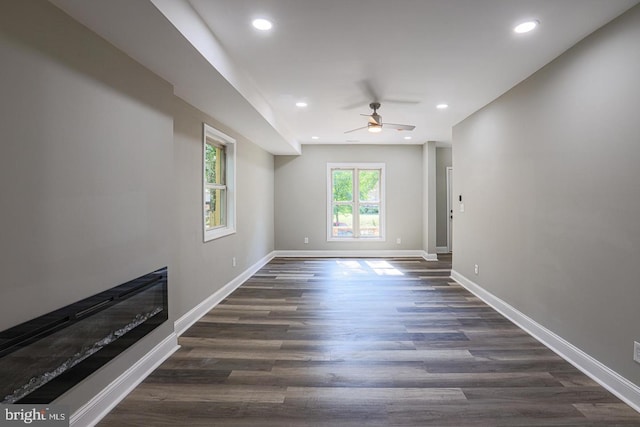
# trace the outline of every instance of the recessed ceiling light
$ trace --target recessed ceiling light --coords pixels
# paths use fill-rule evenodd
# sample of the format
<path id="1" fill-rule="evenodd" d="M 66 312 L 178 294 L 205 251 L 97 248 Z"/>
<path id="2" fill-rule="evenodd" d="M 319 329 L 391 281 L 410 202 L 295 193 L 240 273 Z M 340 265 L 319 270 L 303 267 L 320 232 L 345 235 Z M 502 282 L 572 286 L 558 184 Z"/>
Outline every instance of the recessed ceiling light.
<path id="1" fill-rule="evenodd" d="M 413 138 L 410 136 L 405 136 L 404 139 L 406 140 L 410 140 Z"/>
<path id="2" fill-rule="evenodd" d="M 267 31 L 271 29 L 273 25 L 272 24 L 269 20 L 261 18 L 257 18 L 259 19 L 255 19 L 252 21 L 252 25 L 257 29 L 263 31 Z"/>
<path id="3" fill-rule="evenodd" d="M 311 138 L 314 140 L 318 140 L 320 138 L 317 136 L 312 136 Z"/>
<path id="4" fill-rule="evenodd" d="M 530 21 L 524 22 L 518 25 L 514 28 L 514 32 L 519 33 L 526 33 L 531 31 L 537 27 L 539 23 L 539 21 L 535 20 Z"/>
<path id="5" fill-rule="evenodd" d="M 306 107 L 309 105 L 305 102 L 301 101 L 300 102 L 296 102 L 295 106 L 302 108 Z"/>
<path id="6" fill-rule="evenodd" d="M 438 109 L 443 110 L 448 108 L 448 104 L 447 104 L 441 103 L 443 104 L 439 104 L 435 107 Z"/>

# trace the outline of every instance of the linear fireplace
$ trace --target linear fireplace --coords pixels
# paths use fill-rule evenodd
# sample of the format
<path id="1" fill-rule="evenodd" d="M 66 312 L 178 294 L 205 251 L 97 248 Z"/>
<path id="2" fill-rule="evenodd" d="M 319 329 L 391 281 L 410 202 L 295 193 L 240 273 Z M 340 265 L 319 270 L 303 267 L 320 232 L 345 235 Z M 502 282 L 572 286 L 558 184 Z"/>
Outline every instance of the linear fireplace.
<path id="1" fill-rule="evenodd" d="M 0 337 L 0 404 L 20 403 L 49 403 L 91 374 L 168 319 L 167 286 L 167 269 L 166 267 L 1 332 Z"/>

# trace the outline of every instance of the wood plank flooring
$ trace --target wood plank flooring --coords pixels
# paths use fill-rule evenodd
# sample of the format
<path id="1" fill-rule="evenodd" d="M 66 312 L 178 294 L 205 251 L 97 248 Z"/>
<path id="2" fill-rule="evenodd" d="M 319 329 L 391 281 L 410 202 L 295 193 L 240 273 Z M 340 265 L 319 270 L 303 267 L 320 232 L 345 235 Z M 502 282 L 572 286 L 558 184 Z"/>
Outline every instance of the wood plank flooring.
<path id="1" fill-rule="evenodd" d="M 418 259 L 274 259 L 180 337 L 181 349 L 157 369 L 98 425 L 105 426 L 497 426 L 640 426 L 640 415 L 450 279 L 450 257 L 433 263 Z"/>

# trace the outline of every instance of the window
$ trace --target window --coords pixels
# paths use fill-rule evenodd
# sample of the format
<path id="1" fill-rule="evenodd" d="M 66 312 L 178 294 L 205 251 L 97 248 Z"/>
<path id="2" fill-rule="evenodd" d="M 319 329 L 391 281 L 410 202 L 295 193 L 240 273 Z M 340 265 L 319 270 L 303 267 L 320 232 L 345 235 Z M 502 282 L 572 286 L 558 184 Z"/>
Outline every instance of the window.
<path id="1" fill-rule="evenodd" d="M 235 140 L 230 137 L 204 123 L 203 130 L 203 209 L 204 242 L 231 234 L 235 232 Z"/>
<path id="2" fill-rule="evenodd" d="M 366 163 L 348 164 L 328 163 L 327 168 L 328 173 L 327 182 L 327 214 L 328 222 L 327 240 L 332 241 L 373 240 L 384 240 L 384 164 L 376 163 Z"/>

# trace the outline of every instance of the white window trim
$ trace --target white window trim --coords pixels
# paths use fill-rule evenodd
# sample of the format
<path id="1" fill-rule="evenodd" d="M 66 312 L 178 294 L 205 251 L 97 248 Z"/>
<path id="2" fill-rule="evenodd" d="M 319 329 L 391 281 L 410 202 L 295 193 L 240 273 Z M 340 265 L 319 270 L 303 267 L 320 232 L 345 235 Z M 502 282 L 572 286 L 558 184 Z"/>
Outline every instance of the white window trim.
<path id="1" fill-rule="evenodd" d="M 385 195 L 386 177 L 385 163 L 327 163 L 327 194 L 326 198 L 327 204 L 326 220 L 327 224 L 327 242 L 363 242 L 367 241 L 374 242 L 386 242 L 385 234 L 386 230 L 386 199 Z M 332 181 L 332 169 L 380 169 L 381 173 L 380 182 L 380 237 L 338 237 L 332 236 L 332 231 L 333 211 L 332 206 L 333 202 Z M 359 197 L 357 192 L 354 192 L 354 198 Z M 354 175 L 354 180 L 357 180 L 357 176 Z"/>
<path id="2" fill-rule="evenodd" d="M 206 242 L 236 233 L 236 140 L 211 126 L 203 123 L 202 164 L 202 216 L 203 238 L 204 242 Z M 226 162 L 225 166 L 226 180 L 226 224 L 222 226 L 207 230 L 205 223 L 205 209 L 204 211 L 206 188 L 206 181 L 205 165 L 207 138 L 213 139 L 225 146 L 226 152 Z"/>

